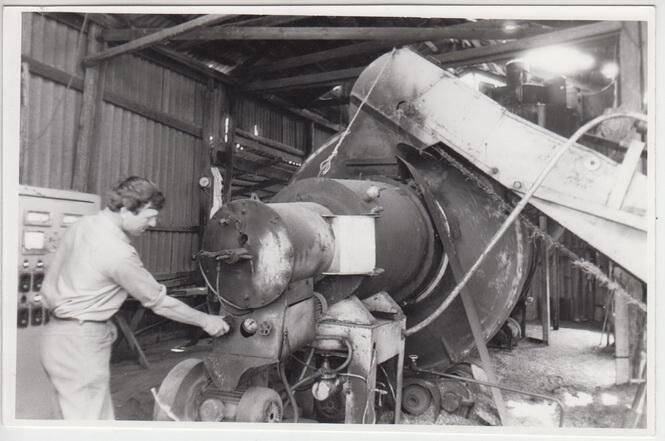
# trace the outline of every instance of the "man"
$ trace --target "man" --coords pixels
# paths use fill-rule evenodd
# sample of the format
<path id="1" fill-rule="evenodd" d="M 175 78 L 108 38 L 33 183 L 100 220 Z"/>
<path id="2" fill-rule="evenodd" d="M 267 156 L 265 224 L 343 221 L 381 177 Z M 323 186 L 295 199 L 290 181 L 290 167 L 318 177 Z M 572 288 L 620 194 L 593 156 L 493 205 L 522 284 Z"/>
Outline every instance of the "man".
<path id="1" fill-rule="evenodd" d="M 154 227 L 160 210 L 165 202 L 164 196 L 152 182 L 140 177 L 129 177 L 115 186 L 110 193 L 107 207 L 98 214 L 87 216 L 71 226 L 63 237 L 43 284 L 44 299 L 52 318 L 43 333 L 40 351 L 43 365 L 56 390 L 62 416 L 66 419 L 115 419 L 109 387 L 111 346 L 118 333 L 110 319 L 118 310 L 129 294 L 157 314 L 179 322 L 198 326 L 212 336 L 217 337 L 226 333 L 230 326 L 220 317 L 203 313 L 166 294 L 166 288 L 157 282 L 144 267 L 128 236 L 139 236 L 149 227 Z"/>

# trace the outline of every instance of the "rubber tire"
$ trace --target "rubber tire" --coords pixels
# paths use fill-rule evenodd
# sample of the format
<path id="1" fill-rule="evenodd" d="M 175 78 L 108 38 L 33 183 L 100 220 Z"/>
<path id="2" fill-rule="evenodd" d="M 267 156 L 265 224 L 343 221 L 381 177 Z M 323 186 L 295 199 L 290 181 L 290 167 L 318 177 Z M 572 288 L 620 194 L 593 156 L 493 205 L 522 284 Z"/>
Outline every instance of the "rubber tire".
<path id="1" fill-rule="evenodd" d="M 237 406 L 236 417 L 236 422 L 281 422 L 283 414 L 283 404 L 280 396 L 274 389 L 263 387 L 250 387 L 242 396 Z M 275 404 L 278 408 L 278 415 L 271 414 L 271 409 Z"/>
<path id="2" fill-rule="evenodd" d="M 162 404 L 169 406 L 174 415 L 181 421 L 194 421 L 198 420 L 198 395 L 203 388 L 209 381 L 209 377 L 202 360 L 192 358 L 181 361 L 173 368 L 169 372 L 162 382 L 158 392 L 158 396 Z M 157 402 L 155 402 L 153 412 L 153 420 L 158 421 L 172 421 L 172 418 L 167 415 Z"/>

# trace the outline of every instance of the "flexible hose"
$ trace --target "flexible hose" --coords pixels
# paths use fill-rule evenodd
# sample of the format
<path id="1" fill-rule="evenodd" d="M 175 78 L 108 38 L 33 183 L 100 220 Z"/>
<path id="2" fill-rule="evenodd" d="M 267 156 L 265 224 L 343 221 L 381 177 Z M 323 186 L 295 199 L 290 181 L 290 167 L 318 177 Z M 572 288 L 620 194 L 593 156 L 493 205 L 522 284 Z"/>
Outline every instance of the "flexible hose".
<path id="1" fill-rule="evenodd" d="M 286 376 L 284 364 L 282 361 L 279 365 L 279 372 L 281 380 L 285 388 L 288 398 L 293 410 L 293 415 L 294 423 L 298 423 L 299 419 L 299 409 L 293 393 L 294 388 L 290 387 Z"/>
<path id="2" fill-rule="evenodd" d="M 540 173 L 532 185 L 512 211 L 492 238 L 486 248 L 481 254 L 459 283 L 436 310 L 425 319 L 416 325 L 406 330 L 404 335 L 409 336 L 414 334 L 425 328 L 441 315 L 457 297 L 484 260 L 493 249 L 507 230 L 520 214 L 536 191 L 542 184 L 546 177 L 569 147 L 573 144 L 588 130 L 603 121 L 620 117 L 626 117 L 636 119 L 646 123 L 647 119 L 645 115 L 632 112 L 622 112 L 618 113 L 599 116 L 588 122 L 578 129 L 567 141 L 560 145 L 545 167 Z"/>

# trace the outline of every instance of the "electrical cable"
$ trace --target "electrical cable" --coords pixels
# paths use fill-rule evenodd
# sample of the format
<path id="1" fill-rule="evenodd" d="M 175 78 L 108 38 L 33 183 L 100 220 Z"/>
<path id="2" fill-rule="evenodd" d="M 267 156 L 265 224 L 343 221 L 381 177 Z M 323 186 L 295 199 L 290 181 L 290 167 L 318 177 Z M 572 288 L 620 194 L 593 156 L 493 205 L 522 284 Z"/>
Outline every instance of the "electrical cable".
<path id="1" fill-rule="evenodd" d="M 494 235 L 487 246 L 461 280 L 435 311 L 422 321 L 405 331 L 406 336 L 413 335 L 428 326 L 443 313 L 460 293 L 472 276 L 499 241 L 503 235 L 517 218 L 559 160 L 568 149 L 574 143 L 587 131 L 601 122 L 610 119 L 622 117 L 632 118 L 646 123 L 648 118 L 644 115 L 633 112 L 621 112 L 617 113 L 598 116 L 582 126 L 569 138 L 557 148 L 530 188 L 524 195 Z"/>
<path id="2" fill-rule="evenodd" d="M 396 401 L 396 394 L 389 377 L 384 367 L 380 364 L 378 365 L 386 379 L 388 386 L 394 401 Z"/>
<path id="3" fill-rule="evenodd" d="M 289 385 L 288 380 L 286 376 L 285 367 L 283 362 L 280 362 L 278 368 L 281 380 L 285 388 L 288 398 L 293 410 L 294 423 L 298 423 L 299 419 L 299 409 L 293 393 L 294 388 Z"/>
<path id="4" fill-rule="evenodd" d="M 198 268 L 202 276 L 207 287 L 217 298 L 220 302 L 232 307 L 237 310 L 241 311 L 247 309 L 239 306 L 228 300 L 223 298 L 215 288 L 211 284 L 207 277 L 205 272 L 202 267 L 200 260 L 197 257 L 197 262 Z M 219 277 L 220 271 L 217 267 L 217 278 L 216 280 L 218 286 L 219 284 Z"/>

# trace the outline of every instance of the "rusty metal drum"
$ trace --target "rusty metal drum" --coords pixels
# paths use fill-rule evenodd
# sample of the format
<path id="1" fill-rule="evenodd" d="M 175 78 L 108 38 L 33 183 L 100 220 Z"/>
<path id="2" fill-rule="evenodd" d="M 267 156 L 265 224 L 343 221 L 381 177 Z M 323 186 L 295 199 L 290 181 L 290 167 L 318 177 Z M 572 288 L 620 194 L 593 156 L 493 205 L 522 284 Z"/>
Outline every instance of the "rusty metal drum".
<path id="1" fill-rule="evenodd" d="M 290 283 L 310 277 L 325 270 L 332 262 L 334 250 L 334 237 L 330 226 L 323 216 L 331 213 L 323 207 L 310 203 L 280 204 L 268 204 L 248 199 L 230 202 L 218 211 L 210 221 L 204 233 L 202 250 L 210 257 L 202 258 L 202 267 L 209 282 L 226 302 L 240 309 L 260 308 L 271 303 L 281 295 Z M 235 251 L 235 255 L 242 255 L 239 259 L 214 259 L 213 254 L 224 256 L 223 251 Z"/>

